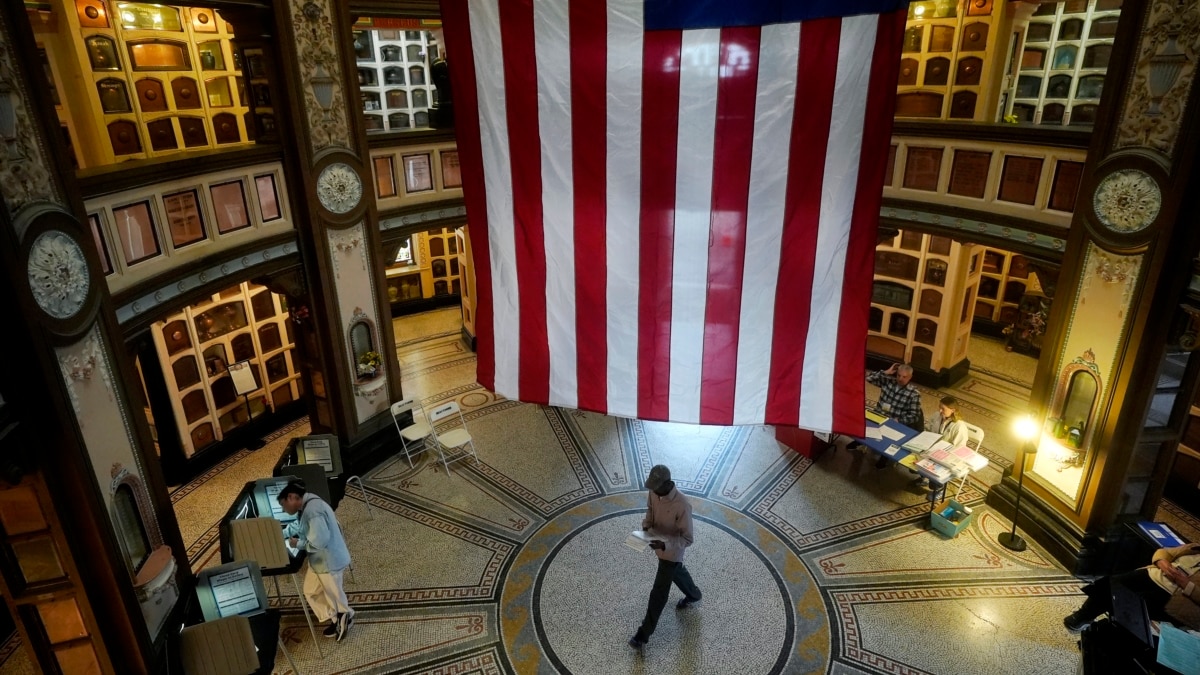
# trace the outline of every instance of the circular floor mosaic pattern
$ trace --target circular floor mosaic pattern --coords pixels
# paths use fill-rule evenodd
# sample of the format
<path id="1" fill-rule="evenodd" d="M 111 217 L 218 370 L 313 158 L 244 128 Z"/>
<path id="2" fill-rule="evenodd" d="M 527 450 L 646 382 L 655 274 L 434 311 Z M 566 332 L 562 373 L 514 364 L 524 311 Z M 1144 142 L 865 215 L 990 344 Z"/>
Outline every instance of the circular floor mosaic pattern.
<path id="1" fill-rule="evenodd" d="M 641 622 L 657 565 L 653 555 L 629 550 L 621 542 L 639 524 L 645 507 L 645 492 L 633 492 L 600 498 L 565 512 L 540 529 L 521 550 L 505 578 L 501 602 L 502 631 L 505 648 L 516 672 L 567 672 L 576 674 L 645 672 L 766 673 L 825 671 L 829 655 L 829 623 L 815 583 L 805 567 L 783 543 L 754 520 L 714 502 L 691 496 L 695 519 L 696 544 L 689 549 L 686 564 L 705 596 L 701 605 L 677 612 L 673 604 L 683 595 L 675 588 L 650 643 L 641 655 L 625 644 Z"/>

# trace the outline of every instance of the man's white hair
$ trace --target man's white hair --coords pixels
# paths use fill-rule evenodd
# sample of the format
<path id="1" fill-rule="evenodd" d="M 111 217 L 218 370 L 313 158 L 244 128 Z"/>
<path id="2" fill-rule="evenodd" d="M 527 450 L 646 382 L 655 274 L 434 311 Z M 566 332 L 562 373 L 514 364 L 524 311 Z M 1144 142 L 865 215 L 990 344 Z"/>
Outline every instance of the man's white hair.
<path id="1" fill-rule="evenodd" d="M 902 364 L 897 367 L 897 374 L 911 374 L 913 371 L 913 366 L 906 364 Z"/>

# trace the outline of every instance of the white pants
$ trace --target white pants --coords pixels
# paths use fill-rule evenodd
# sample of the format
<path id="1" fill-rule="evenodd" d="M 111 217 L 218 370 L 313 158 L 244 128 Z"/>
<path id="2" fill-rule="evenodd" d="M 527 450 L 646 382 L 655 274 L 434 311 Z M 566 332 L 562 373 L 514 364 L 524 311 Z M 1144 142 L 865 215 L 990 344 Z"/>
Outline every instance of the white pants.
<path id="1" fill-rule="evenodd" d="M 318 573 L 308 567 L 305 574 L 303 585 L 303 591 L 311 608 L 320 622 L 332 622 L 341 613 L 353 613 L 348 604 L 348 600 L 343 587 L 343 571 Z"/>

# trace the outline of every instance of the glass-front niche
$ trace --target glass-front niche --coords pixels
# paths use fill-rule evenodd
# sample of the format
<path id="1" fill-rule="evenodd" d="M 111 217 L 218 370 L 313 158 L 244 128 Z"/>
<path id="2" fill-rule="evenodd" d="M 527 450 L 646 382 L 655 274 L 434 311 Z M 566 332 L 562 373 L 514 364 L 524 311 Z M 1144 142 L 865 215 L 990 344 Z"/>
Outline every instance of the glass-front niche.
<path id="1" fill-rule="evenodd" d="M 435 34 L 430 31 L 375 27 L 375 19 L 362 19 L 355 26 L 353 47 L 356 56 L 357 74 L 366 128 L 368 132 L 402 131 L 425 127 L 429 124 L 429 106 L 437 100 L 436 87 L 432 84 L 429 69 L 439 52 Z"/>
<path id="2" fill-rule="evenodd" d="M 56 113 L 78 168 L 102 166 L 128 160 L 152 158 L 190 150 L 232 147 L 253 142 L 253 124 L 247 124 L 250 109 L 240 53 L 235 49 L 234 28 L 212 8 L 95 0 L 65 0 L 40 13 L 31 23 L 39 47 L 46 53 L 48 85 L 61 95 L 55 101 Z M 58 12 L 60 5 L 72 11 Z"/>

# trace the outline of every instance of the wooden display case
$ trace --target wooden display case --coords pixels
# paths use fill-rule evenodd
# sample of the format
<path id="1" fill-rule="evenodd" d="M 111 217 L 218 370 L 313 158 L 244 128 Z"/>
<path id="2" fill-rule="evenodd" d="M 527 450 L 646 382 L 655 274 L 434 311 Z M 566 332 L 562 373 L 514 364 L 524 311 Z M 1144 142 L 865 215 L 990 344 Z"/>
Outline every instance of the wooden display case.
<path id="1" fill-rule="evenodd" d="M 876 261 L 867 346 L 868 352 L 890 361 L 911 363 L 915 368 L 953 380 L 966 359 L 972 316 L 969 310 L 980 281 L 980 246 L 958 243 L 947 237 L 903 230 L 891 240 L 880 243 L 876 249 Z"/>
<path id="2" fill-rule="evenodd" d="M 1030 267 L 1025 256 L 998 249 L 983 246 L 981 262 L 981 277 L 973 311 L 974 318 L 1002 325 L 1010 325 L 1017 322 L 1018 308 L 1022 298 L 1031 288 Z"/>
<path id="3" fill-rule="evenodd" d="M 1040 4 L 1027 26 L 1016 76 L 1009 97 L 1012 102 L 1009 112 L 1021 123 L 1076 126 L 1094 124 L 1111 54 L 1121 7 L 1121 0 L 1083 0 L 1079 1 Z"/>
<path id="4" fill-rule="evenodd" d="M 154 324 L 151 330 L 169 392 L 184 453 L 188 458 L 223 439 L 226 435 L 269 409 L 273 411 L 302 396 L 302 385 L 292 351 L 294 347 L 285 299 L 263 287 L 248 283 L 242 283 Z M 249 359 L 258 388 L 248 395 L 250 414 L 244 400 L 235 393 L 227 368 L 229 364 Z"/>
<path id="5" fill-rule="evenodd" d="M 918 0 L 910 4 L 900 59 L 896 116 L 940 119 L 987 120 L 991 115 L 986 100 L 994 70 L 984 66 L 993 61 L 1002 42 L 997 40 L 997 26 L 1003 5 L 989 0 L 973 0 L 969 2 L 947 2 L 943 0 Z"/>
<path id="6" fill-rule="evenodd" d="M 428 127 L 430 118 L 429 108 L 438 102 L 437 88 L 432 84 L 429 68 L 437 53 L 438 47 L 433 34 L 425 30 L 390 28 L 371 28 L 369 19 L 355 26 L 353 45 L 357 63 L 357 77 L 367 133 L 403 130 Z"/>
<path id="7" fill-rule="evenodd" d="M 247 100 L 240 56 L 233 47 L 234 29 L 213 9 L 134 2 L 91 0 L 54 0 L 51 4 L 52 21 L 35 25 L 35 34 L 54 64 L 55 88 L 67 102 L 57 108 L 61 123 L 68 128 L 79 167 L 84 168 L 170 154 L 186 150 L 224 147 L 248 143 L 252 137 L 246 128 Z"/>

